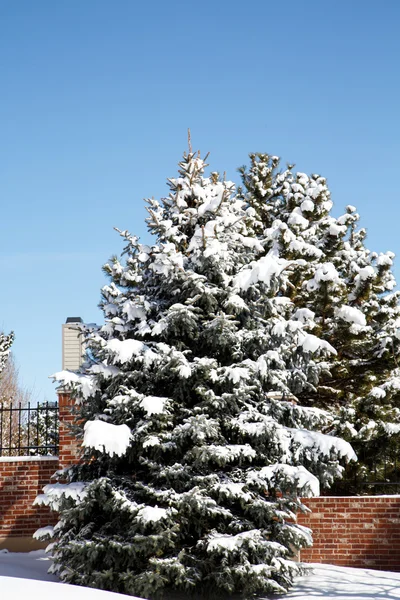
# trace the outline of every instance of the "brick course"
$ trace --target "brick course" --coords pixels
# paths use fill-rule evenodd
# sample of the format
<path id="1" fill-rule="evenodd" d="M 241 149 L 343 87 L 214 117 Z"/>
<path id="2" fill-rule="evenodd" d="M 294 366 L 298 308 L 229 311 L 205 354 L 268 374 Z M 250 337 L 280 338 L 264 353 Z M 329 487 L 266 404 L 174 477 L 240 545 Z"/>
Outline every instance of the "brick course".
<path id="1" fill-rule="evenodd" d="M 304 503 L 312 510 L 312 514 L 300 515 L 297 522 L 312 529 L 313 533 L 314 544 L 312 548 L 302 550 L 300 558 L 306 562 L 313 562 L 396 571 L 400 571 L 400 496 L 341 497 L 324 497 L 305 499 Z"/>
<path id="2" fill-rule="evenodd" d="M 37 529 L 45 524 L 53 524 L 56 516 L 46 507 L 33 506 L 33 502 L 36 496 L 42 492 L 42 488 L 47 484 L 58 467 L 58 457 L 37 460 L 29 457 L 23 457 L 12 459 L 0 459 L 0 539 L 11 537 L 22 537 L 31 536 Z"/>
<path id="3" fill-rule="evenodd" d="M 75 418 L 73 414 L 72 404 L 70 395 L 66 393 L 60 393 L 58 397 L 59 409 L 59 417 L 60 421 L 59 426 L 59 452 L 60 468 L 65 468 L 79 461 L 79 445 L 76 439 L 71 432 L 70 426 L 74 423 Z"/>

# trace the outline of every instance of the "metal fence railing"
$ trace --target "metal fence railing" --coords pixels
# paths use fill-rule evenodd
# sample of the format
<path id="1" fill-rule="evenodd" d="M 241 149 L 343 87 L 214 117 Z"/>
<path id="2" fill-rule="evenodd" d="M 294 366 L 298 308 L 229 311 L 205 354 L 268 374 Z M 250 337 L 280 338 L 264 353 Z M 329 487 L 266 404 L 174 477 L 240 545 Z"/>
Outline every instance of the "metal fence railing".
<path id="1" fill-rule="evenodd" d="M 388 495 L 398 495 L 400 492 L 400 481 L 383 481 L 368 479 L 364 480 L 360 479 L 358 480 L 341 480 L 337 482 L 328 490 L 326 490 L 325 494 L 331 496 L 331 495 L 338 496 L 365 496 Z"/>
<path id="2" fill-rule="evenodd" d="M 41 403 L 33 407 L 29 402 L 25 407 L 20 403 L 15 405 L 11 402 L 0 404 L 0 456 L 6 457 L 23 456 L 35 456 L 58 455 L 59 447 L 59 409 L 57 403 Z"/>
<path id="3" fill-rule="evenodd" d="M 377 448 L 375 454 L 360 447 L 355 450 L 358 457 L 358 462 L 347 465 L 342 478 L 335 481 L 332 487 L 325 492 L 329 495 L 343 495 L 347 496 L 370 495 L 391 495 L 400 493 L 400 450 L 395 446 L 381 451 Z"/>

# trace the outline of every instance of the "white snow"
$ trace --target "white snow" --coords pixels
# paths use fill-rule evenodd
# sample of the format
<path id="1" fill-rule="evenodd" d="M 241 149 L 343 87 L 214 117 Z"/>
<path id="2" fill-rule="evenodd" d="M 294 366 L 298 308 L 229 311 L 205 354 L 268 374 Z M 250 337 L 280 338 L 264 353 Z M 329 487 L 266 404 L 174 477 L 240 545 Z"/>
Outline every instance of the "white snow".
<path id="1" fill-rule="evenodd" d="M 264 249 L 263 245 L 255 238 L 251 237 L 247 237 L 240 235 L 239 238 L 244 246 L 250 248 L 254 249 L 258 252 L 261 253 L 265 250 Z"/>
<path id="2" fill-rule="evenodd" d="M 53 510 L 57 510 L 58 501 L 63 496 L 73 498 L 77 503 L 85 497 L 87 484 L 84 482 L 73 482 L 68 484 L 54 483 L 56 484 L 47 484 L 43 489 L 44 494 L 40 494 L 34 499 L 33 505 L 42 505 L 51 506 Z"/>
<path id="3" fill-rule="evenodd" d="M 276 475 L 292 480 L 299 492 L 298 493 L 304 497 L 311 496 L 320 496 L 320 486 L 318 478 L 312 474 L 303 466 L 294 466 L 280 463 L 268 466 L 262 468 L 258 471 L 250 471 L 247 476 L 249 482 L 260 480 L 264 480 L 268 482 L 273 481 Z M 305 492 L 303 488 L 309 489 Z"/>
<path id="4" fill-rule="evenodd" d="M 281 599 L 287 600 L 308 600 L 312 598 L 324 600 L 400 600 L 400 573 L 359 568 L 340 567 L 333 565 L 310 564 L 310 573 L 296 580 L 294 588 Z M 0 586 L 2 597 L 6 600 L 20 600 L 25 597 L 31 600 L 97 600 L 122 600 L 128 596 L 105 591 L 59 583 L 56 576 L 47 572 L 51 562 L 43 550 L 26 553 L 13 553 L 2 550 L 0 554 Z M 229 545 L 229 541 L 221 536 L 216 535 L 209 540 L 222 550 L 222 546 Z M 233 544 L 241 544 L 240 540 L 231 540 Z M 130 596 L 130 600 L 141 600 Z M 265 595 L 261 600 L 268 600 Z"/>
<path id="5" fill-rule="evenodd" d="M 153 396 L 146 396 L 141 400 L 140 405 L 145 411 L 149 417 L 154 414 L 161 414 L 165 412 L 165 405 L 169 399 L 161 397 Z"/>
<path id="6" fill-rule="evenodd" d="M 308 227 L 309 223 L 309 222 L 302 214 L 302 212 L 300 208 L 296 207 L 292 212 L 289 217 L 287 222 L 291 225 L 297 225 L 302 228 L 304 229 Z"/>
<path id="7" fill-rule="evenodd" d="M 160 441 L 159 437 L 154 435 L 151 435 L 147 437 L 143 443 L 143 448 L 155 446 L 160 445 Z"/>
<path id="8" fill-rule="evenodd" d="M 317 337 L 312 334 L 304 334 L 302 331 L 300 337 L 299 335 L 298 346 L 302 347 L 305 352 L 309 352 L 314 353 L 320 350 L 325 350 L 329 353 L 336 355 L 337 353 L 333 346 L 328 342 Z"/>
<path id="9" fill-rule="evenodd" d="M 289 297 L 283 296 L 277 296 L 273 298 L 273 302 L 279 306 L 280 305 L 288 305 L 292 304 L 292 302 Z M 299 262 L 298 260 L 297 263 Z"/>
<path id="10" fill-rule="evenodd" d="M 374 268 L 371 266 L 367 266 L 362 268 L 361 268 L 356 278 L 356 279 L 360 279 L 363 281 L 367 279 L 374 278 L 376 274 Z"/>
<path id="11" fill-rule="evenodd" d="M 214 486 L 214 489 L 218 492 L 222 493 L 229 497 L 234 498 L 240 499 L 246 502 L 251 502 L 253 498 L 252 492 L 244 492 L 243 489 L 245 487 L 243 483 L 237 483 L 231 482 L 229 483 L 219 483 Z"/>
<path id="12" fill-rule="evenodd" d="M 295 252 L 301 254 L 305 256 L 309 256 L 317 258 L 322 258 L 323 254 L 322 250 L 318 248 L 313 244 L 307 243 L 297 238 L 292 238 L 287 231 L 284 235 L 284 240 L 289 244 L 288 248 L 291 252 Z"/>
<path id="13" fill-rule="evenodd" d="M 338 437 L 328 435 L 318 432 L 302 429 L 288 428 L 294 441 L 299 444 L 302 449 L 307 448 L 311 448 L 317 450 L 325 456 L 330 456 L 331 451 L 334 450 L 340 458 L 344 458 L 348 461 L 356 461 L 357 457 L 351 445 L 346 441 Z"/>
<path id="14" fill-rule="evenodd" d="M 274 326 L 272 330 L 272 335 L 279 337 L 283 337 L 284 336 L 286 332 L 286 328 L 287 324 L 286 321 L 282 320 L 277 322 Z"/>
<path id="15" fill-rule="evenodd" d="M 168 325 L 166 320 L 164 319 L 160 319 L 153 327 L 151 332 L 152 336 L 156 336 L 158 335 L 167 328 Z"/>
<path id="16" fill-rule="evenodd" d="M 177 369 L 177 373 L 178 373 L 180 377 L 184 378 L 188 378 L 191 376 L 192 372 L 192 370 L 189 364 L 186 364 L 188 363 L 180 365 Z"/>
<path id="17" fill-rule="evenodd" d="M 91 396 L 96 392 L 97 388 L 97 384 L 93 376 L 80 374 L 70 371 L 65 370 L 55 373 L 49 377 L 67 387 L 71 387 L 75 384 L 80 386 L 83 397 L 87 398 Z"/>
<path id="18" fill-rule="evenodd" d="M 400 431 L 400 424 L 392 423 L 385 423 L 384 422 L 383 427 L 385 431 L 388 435 L 394 435 L 399 433 Z"/>
<path id="19" fill-rule="evenodd" d="M 279 275 L 287 266 L 289 262 L 278 257 L 275 252 L 271 251 L 268 254 L 257 261 L 253 262 L 251 266 L 241 271 L 234 279 L 234 287 L 244 290 L 247 290 L 251 285 L 260 281 L 265 283 L 269 286 L 272 278 Z"/>
<path id="20" fill-rule="evenodd" d="M 121 363 L 125 363 L 132 359 L 133 356 L 137 356 L 141 354 L 147 347 L 144 343 L 138 340 L 133 339 L 121 340 L 114 338 L 107 342 L 106 347 L 108 349 L 114 354 L 114 361 L 117 361 Z"/>
<path id="21" fill-rule="evenodd" d="M 145 506 L 139 510 L 138 515 L 137 513 L 137 518 L 146 523 L 149 522 L 154 522 L 160 520 L 164 518 L 168 515 L 168 510 L 163 508 L 149 506 Z"/>
<path id="22" fill-rule="evenodd" d="M 212 445 L 204 447 L 204 451 L 203 453 L 204 457 L 209 456 L 218 459 L 222 459 L 227 463 L 232 461 L 236 459 L 241 456 L 241 455 L 250 459 L 254 458 L 257 454 L 255 450 L 248 444 L 234 444 L 222 446 L 223 445 Z"/>
<path id="23" fill-rule="evenodd" d="M 238 383 L 242 380 L 246 380 L 250 378 L 250 373 L 248 369 L 247 368 L 239 367 L 226 367 L 225 369 L 225 373 L 228 379 L 230 379 L 234 384 Z"/>
<path id="24" fill-rule="evenodd" d="M 315 313 L 309 309 L 307 308 L 300 308 L 302 309 L 297 309 L 293 316 L 293 318 L 298 320 L 299 321 L 304 324 L 308 321 L 313 321 L 315 317 Z"/>
<path id="25" fill-rule="evenodd" d="M 51 560 L 46 555 L 44 551 L 40 550 L 27 553 L 14 553 L 0 550 L 0 581 L 1 597 L 5 600 L 21 600 L 25 598 L 32 600 L 120 600 L 129 598 L 125 595 L 90 588 L 61 584 L 56 576 L 47 572 L 51 564 Z M 130 596 L 130 600 L 141 600 Z"/>
<path id="26" fill-rule="evenodd" d="M 15 456 L 14 457 L 6 456 L 0 457 L 0 463 L 9 462 L 34 462 L 59 461 L 59 457 L 51 455 L 39 456 Z"/>
<path id="27" fill-rule="evenodd" d="M 41 540 L 49 538 L 52 538 L 54 534 L 54 527 L 49 525 L 49 526 L 44 527 L 40 528 L 34 532 L 33 537 L 35 539 Z"/>
<path id="28" fill-rule="evenodd" d="M 331 565 L 311 564 L 312 572 L 308 575 L 297 579 L 293 590 L 283 597 L 286 600 L 308 600 L 313 599 L 336 600 L 394 600 L 400 598 L 400 574 L 387 571 L 380 571 L 361 568 L 353 568 Z"/>
<path id="29" fill-rule="evenodd" d="M 118 368 L 114 366 L 110 366 L 103 363 L 99 363 L 94 365 L 89 368 L 90 373 L 95 374 L 100 374 L 106 379 L 117 375 L 121 372 Z"/>
<path id="30" fill-rule="evenodd" d="M 343 305 L 337 309 L 335 313 L 337 317 L 338 317 L 350 323 L 356 324 L 362 326 L 366 326 L 366 319 L 364 314 L 360 310 L 355 307 L 352 307 L 347 305 Z"/>
<path id="31" fill-rule="evenodd" d="M 226 186 L 221 182 L 217 182 L 216 184 L 210 185 L 206 188 L 202 188 L 197 185 L 196 190 L 200 197 L 204 198 L 204 203 L 198 207 L 198 215 L 203 215 L 207 212 L 215 213 L 222 201 L 223 195 L 226 190 Z"/>
<path id="32" fill-rule="evenodd" d="M 307 282 L 307 290 L 311 292 L 316 290 L 320 287 L 321 283 L 325 282 L 340 283 L 340 278 L 338 273 L 333 263 L 327 262 L 317 267 L 317 268 L 312 279 Z"/>
<path id="33" fill-rule="evenodd" d="M 122 311 L 125 312 L 129 320 L 133 321 L 137 319 L 145 319 L 146 315 L 145 308 L 141 305 L 128 299 L 124 303 L 122 306 Z"/>
<path id="34" fill-rule="evenodd" d="M 207 551 L 225 550 L 231 552 L 241 547 L 246 540 L 253 540 L 258 543 L 264 540 L 264 537 L 261 531 L 262 530 L 254 529 L 234 535 L 222 534 L 215 534 L 210 536 L 207 546 Z"/>
<path id="35" fill-rule="evenodd" d="M 307 199 L 302 202 L 300 207 L 302 211 L 311 212 L 313 211 L 315 206 L 313 202 L 309 199 Z"/>
<path id="36" fill-rule="evenodd" d="M 376 399 L 380 399 L 385 397 L 386 395 L 386 394 L 385 390 L 379 387 L 374 387 L 370 390 L 369 395 L 372 397 Z"/>
<path id="37" fill-rule="evenodd" d="M 103 451 L 111 456 L 123 456 L 130 444 L 132 437 L 131 430 L 126 424 L 116 425 L 99 420 L 85 422 L 84 433 L 83 446 L 96 449 L 96 450 Z"/>
<path id="38" fill-rule="evenodd" d="M 393 264 L 392 256 L 390 256 L 387 254 L 380 254 L 378 258 L 377 257 L 377 262 L 378 266 L 392 266 Z"/>
<path id="39" fill-rule="evenodd" d="M 3 595 L 4 591 L 4 580 L 14 578 L 22 578 L 25 585 L 29 585 L 26 579 L 35 580 L 58 582 L 58 577 L 47 572 L 52 563 L 50 559 L 44 550 L 40 550 L 24 553 L 16 553 L 5 550 L 0 550 L 0 588 Z M 35 600 L 30 595 L 25 592 L 18 599 L 30 596 L 30 600 Z M 10 597 L 5 593 L 3 597 L 9 599 Z M 16 594 L 13 599 L 17 600 Z M 5 574 L 8 577 L 4 578 Z M 52 587 L 53 590 L 57 588 Z"/>
<path id="40" fill-rule="evenodd" d="M 346 233 L 347 228 L 346 225 L 339 225 L 335 223 L 331 223 L 329 229 L 329 234 L 336 237 L 342 234 Z"/>
<path id="41" fill-rule="evenodd" d="M 239 295 L 235 294 L 231 294 L 226 301 L 224 305 L 226 307 L 232 307 L 240 309 L 245 309 L 247 306 L 245 302 Z"/>
<path id="42" fill-rule="evenodd" d="M 297 172 L 297 179 L 300 185 L 305 186 L 307 185 L 309 181 L 309 176 L 308 178 L 307 174 L 301 172 Z M 274 159 L 278 157 L 270 157 L 273 159 Z"/>
<path id="43" fill-rule="evenodd" d="M 215 239 L 217 238 L 217 233 L 219 224 L 218 220 L 210 220 L 203 226 L 197 225 L 195 231 L 188 247 L 188 253 L 202 246 L 204 246 L 205 242 L 208 238 Z"/>
<path id="44" fill-rule="evenodd" d="M 170 243 L 162 243 L 158 248 L 158 253 L 153 252 L 154 259 L 152 263 L 149 267 L 153 272 L 167 276 L 171 270 L 177 269 L 182 269 L 183 265 L 183 255 L 179 252 L 177 252 L 174 244 Z M 175 235 L 174 227 L 171 227 L 169 234 L 171 236 Z M 165 227 L 169 221 L 164 221 L 164 225 Z"/>

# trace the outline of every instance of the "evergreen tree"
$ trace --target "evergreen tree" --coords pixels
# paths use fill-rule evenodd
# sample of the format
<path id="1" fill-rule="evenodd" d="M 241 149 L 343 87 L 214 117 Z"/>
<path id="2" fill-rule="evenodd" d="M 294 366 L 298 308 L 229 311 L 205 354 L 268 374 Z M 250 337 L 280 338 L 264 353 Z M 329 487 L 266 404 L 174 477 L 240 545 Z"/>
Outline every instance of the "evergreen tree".
<path id="1" fill-rule="evenodd" d="M 7 362 L 11 347 L 14 340 L 14 335 L 15 334 L 11 333 L 7 335 L 1 333 L 0 336 L 0 377 L 3 370 Z"/>
<path id="2" fill-rule="evenodd" d="M 400 375 L 399 364 L 400 342 L 400 321 L 399 292 L 394 290 L 396 283 L 391 269 L 394 253 L 378 254 L 365 247 L 366 230 L 358 228 L 359 216 L 353 206 L 347 206 L 345 215 L 335 218 L 331 215 L 332 203 L 325 179 L 317 175 L 308 176 L 303 173 L 294 173 L 291 166 L 280 172 L 278 159 L 264 154 L 252 154 L 250 168 L 241 168 L 244 187 L 244 197 L 255 209 L 260 220 L 259 236 L 275 237 L 269 243 L 271 247 L 276 244 L 283 259 L 297 261 L 297 269 L 289 273 L 290 299 L 302 312 L 305 321 L 314 333 L 332 345 L 338 352 L 322 359 L 326 366 L 314 391 L 305 390 L 298 397 L 307 405 L 334 410 L 337 415 L 329 430 L 350 440 L 361 460 L 350 468 L 368 477 L 373 469 L 379 476 L 398 479 L 393 454 L 398 456 L 400 437 Z"/>
<path id="3" fill-rule="evenodd" d="M 51 455 L 56 455 L 58 450 L 59 442 L 58 413 L 55 402 L 39 402 L 36 407 L 29 409 L 29 417 L 26 424 L 24 424 L 23 435 L 24 442 L 30 447 L 30 454 L 42 456 Z"/>
<path id="4" fill-rule="evenodd" d="M 236 194 L 233 183 L 221 180 L 217 173 L 204 177 L 205 162 L 190 151 L 180 163 L 178 178 L 169 180 L 170 192 L 166 199 L 148 201 L 148 226 L 155 239 L 153 246 L 144 245 L 126 231 L 120 232 L 125 241 L 124 261 L 115 258 L 104 267 L 112 282 L 101 290 L 105 326 L 85 329 L 90 360 L 78 373 L 62 372 L 54 377 L 72 392 L 78 402 L 84 461 L 68 471 L 68 483 L 46 486 L 44 495 L 37 499 L 61 510 L 52 550 L 56 569 L 63 581 L 154 598 L 165 592 L 181 591 L 213 598 L 240 592 L 244 597 L 287 590 L 302 567 L 291 559 L 300 548 L 311 544 L 311 531 L 296 524 L 296 512 L 305 510 L 298 496 L 317 495 L 320 481 L 327 486 L 343 471 L 338 460 L 355 458 L 351 447 L 341 439 L 320 433 L 332 420 L 327 411 L 298 405 L 294 395 L 313 393 L 326 367 L 320 357 L 330 357 L 336 349 L 310 331 L 305 313 L 290 301 L 291 278 L 301 261 L 283 259 L 275 242 L 274 230 L 259 237 L 260 221 L 255 209 Z"/>

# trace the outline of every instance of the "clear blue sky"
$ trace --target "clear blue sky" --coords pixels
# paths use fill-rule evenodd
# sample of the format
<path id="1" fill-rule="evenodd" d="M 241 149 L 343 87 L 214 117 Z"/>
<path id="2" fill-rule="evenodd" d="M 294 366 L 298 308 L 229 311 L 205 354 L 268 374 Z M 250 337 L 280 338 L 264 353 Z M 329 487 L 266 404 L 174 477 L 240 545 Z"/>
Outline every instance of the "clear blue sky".
<path id="1" fill-rule="evenodd" d="M 306 172 L 319 172 L 328 178 L 338 214 L 348 202 L 357 206 L 369 233 L 369 246 L 374 250 L 399 252 L 399 189 L 397 182 L 400 158 L 400 4 L 398 0 L 277 1 L 253 0 L 249 3 L 220 0 L 198 2 L 114 0 L 0 0 L 0 196 L 1 200 L 0 263 L 1 269 L 0 328 L 16 331 L 14 351 L 25 386 L 35 388 L 38 399 L 54 399 L 54 388 L 47 377 L 61 368 L 61 325 L 68 316 L 82 316 L 84 320 L 102 322 L 97 306 L 105 279 L 100 266 L 123 247 L 113 225 L 146 237 L 143 197 L 165 195 L 165 179 L 175 175 L 176 165 L 186 145 L 186 129 L 191 127 L 193 146 L 209 153 L 211 170 L 226 171 L 229 178 L 237 180 L 236 168 L 246 162 L 249 151 L 264 151 L 276 154 Z"/>

